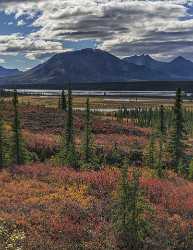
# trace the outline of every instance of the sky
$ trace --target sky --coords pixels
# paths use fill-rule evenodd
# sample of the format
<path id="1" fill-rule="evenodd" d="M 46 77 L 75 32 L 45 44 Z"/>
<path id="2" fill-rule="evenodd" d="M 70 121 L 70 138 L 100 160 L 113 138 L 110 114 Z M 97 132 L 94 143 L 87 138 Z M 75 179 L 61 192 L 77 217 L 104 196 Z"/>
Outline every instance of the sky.
<path id="1" fill-rule="evenodd" d="M 97 48 L 105 50 L 117 56 L 124 57 L 133 55 L 148 54 L 157 60 L 168 61 L 178 56 L 183 56 L 188 59 L 193 60 L 193 0 L 110 0 L 0 0 L 0 65 L 9 68 L 17 68 L 24 71 L 42 63 L 55 54 L 67 51 L 88 48 Z"/>

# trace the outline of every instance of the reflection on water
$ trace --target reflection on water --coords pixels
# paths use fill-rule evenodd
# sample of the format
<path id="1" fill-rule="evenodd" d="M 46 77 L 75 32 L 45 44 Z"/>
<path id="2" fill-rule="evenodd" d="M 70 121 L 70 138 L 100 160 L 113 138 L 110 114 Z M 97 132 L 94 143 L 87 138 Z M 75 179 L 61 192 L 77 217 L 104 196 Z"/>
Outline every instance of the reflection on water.
<path id="1" fill-rule="evenodd" d="M 75 90 L 71 92 L 74 94 L 72 95 L 83 96 L 127 96 L 135 96 L 154 97 L 152 96 L 159 97 L 174 97 L 175 95 L 175 91 L 87 91 Z M 50 96 L 59 95 L 61 94 L 61 90 L 46 90 L 28 89 L 17 89 L 18 93 L 27 94 L 39 95 L 46 96 Z M 190 96 L 193 94 L 189 93 L 186 93 L 186 96 Z M 13 91 L 13 89 L 4 89 L 7 91 Z"/>

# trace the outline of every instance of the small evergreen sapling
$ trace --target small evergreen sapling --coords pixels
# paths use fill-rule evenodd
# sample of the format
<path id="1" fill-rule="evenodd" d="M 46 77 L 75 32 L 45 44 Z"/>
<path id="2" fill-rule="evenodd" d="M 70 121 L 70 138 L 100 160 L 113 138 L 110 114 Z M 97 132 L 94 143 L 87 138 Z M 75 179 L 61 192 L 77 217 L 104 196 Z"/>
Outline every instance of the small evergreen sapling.
<path id="1" fill-rule="evenodd" d="M 189 180 L 193 180 L 193 159 L 192 159 L 189 165 L 188 174 L 188 178 Z"/>
<path id="2" fill-rule="evenodd" d="M 118 195 L 118 199 L 116 203 L 113 211 L 114 213 L 113 222 L 115 229 L 117 241 L 118 248 L 126 250 L 127 249 L 132 249 L 134 250 L 143 249 L 143 243 L 149 231 L 150 227 L 150 223 L 145 218 L 144 214 L 149 211 L 150 211 L 150 207 L 146 203 L 144 199 L 142 191 L 140 187 L 140 171 L 137 167 L 133 170 L 132 177 L 131 181 L 128 180 L 128 167 L 126 163 L 121 170 L 121 180 Z"/>
<path id="3" fill-rule="evenodd" d="M 147 166 L 151 168 L 154 168 L 155 167 L 156 157 L 156 150 L 155 139 L 155 135 L 153 132 L 151 136 L 150 137 L 150 138 L 147 151 L 146 158 Z"/>

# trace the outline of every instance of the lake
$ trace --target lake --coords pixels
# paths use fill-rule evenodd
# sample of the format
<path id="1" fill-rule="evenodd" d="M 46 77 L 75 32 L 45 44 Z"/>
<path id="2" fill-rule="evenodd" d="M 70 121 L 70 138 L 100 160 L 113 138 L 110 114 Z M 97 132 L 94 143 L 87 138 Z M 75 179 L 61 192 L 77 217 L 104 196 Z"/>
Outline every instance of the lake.
<path id="1" fill-rule="evenodd" d="M 73 90 L 72 93 L 73 95 L 80 96 L 107 96 L 118 97 L 122 96 L 145 97 L 174 97 L 175 95 L 175 91 L 91 91 L 93 90 L 87 91 L 77 90 Z M 22 94 L 31 95 L 53 96 L 57 96 L 61 95 L 61 90 L 50 90 L 30 89 L 17 89 L 18 93 Z M 185 93 L 185 96 L 188 97 L 192 96 L 192 93 Z M 6 91 L 11 92 L 14 90 L 12 89 L 3 89 Z"/>

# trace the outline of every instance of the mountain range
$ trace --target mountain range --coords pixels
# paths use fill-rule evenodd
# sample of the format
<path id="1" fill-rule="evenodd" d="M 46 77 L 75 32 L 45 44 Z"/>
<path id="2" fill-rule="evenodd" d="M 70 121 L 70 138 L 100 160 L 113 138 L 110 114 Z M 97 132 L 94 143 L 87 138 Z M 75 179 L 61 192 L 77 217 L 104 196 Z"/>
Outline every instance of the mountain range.
<path id="1" fill-rule="evenodd" d="M 102 50 L 96 49 L 84 49 L 82 50 L 74 51 L 57 54 L 55 55 L 47 61 L 31 69 L 24 72 L 16 72 L 16 74 L 2 77 L 0 69 L 0 85 L 8 87 L 11 86 L 22 86 L 26 87 L 31 86 L 35 87 L 40 86 L 44 88 L 49 88 L 49 86 L 60 88 L 64 87 L 64 83 L 70 82 L 80 89 L 83 85 L 92 87 L 94 83 L 100 85 L 104 83 L 113 84 L 118 83 L 135 82 L 139 81 L 143 87 L 145 85 L 144 81 L 193 81 L 193 62 L 190 61 L 182 57 L 178 57 L 170 62 L 161 62 L 154 59 L 148 55 L 134 56 L 123 58 L 122 59 Z"/>
<path id="2" fill-rule="evenodd" d="M 170 62 L 164 62 L 158 61 L 152 58 L 148 55 L 144 55 L 138 56 L 134 55 L 136 56 L 127 57 L 123 59 L 125 61 L 129 63 L 133 63 L 140 66 L 142 65 L 152 70 L 156 70 L 164 74 L 167 74 L 169 78 L 164 80 L 193 80 L 193 62 L 184 58 L 185 57 L 180 56 L 176 58 Z"/>
<path id="3" fill-rule="evenodd" d="M 16 75 L 20 73 L 22 72 L 17 69 L 8 69 L 1 66 L 0 67 L 0 77 L 6 77 Z"/>

